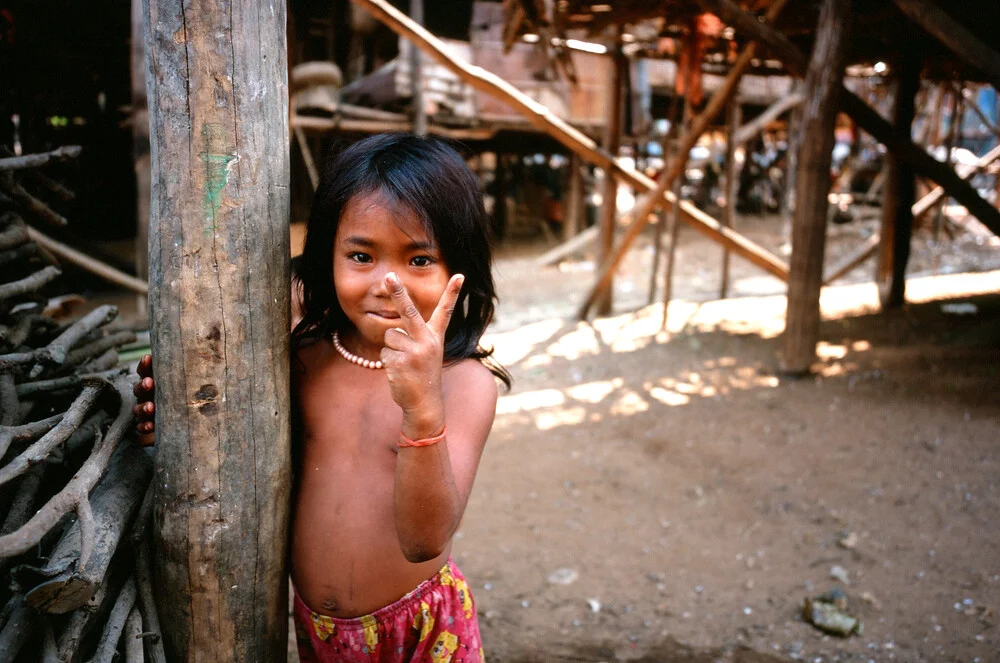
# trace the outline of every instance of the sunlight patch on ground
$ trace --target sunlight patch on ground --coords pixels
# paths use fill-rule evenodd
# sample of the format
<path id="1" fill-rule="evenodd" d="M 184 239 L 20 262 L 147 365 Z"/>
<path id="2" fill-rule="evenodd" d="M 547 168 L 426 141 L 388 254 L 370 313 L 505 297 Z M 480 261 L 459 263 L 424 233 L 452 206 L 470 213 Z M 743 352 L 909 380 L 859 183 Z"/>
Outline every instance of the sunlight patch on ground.
<path id="1" fill-rule="evenodd" d="M 652 344 L 667 344 L 680 333 L 718 330 L 740 334 L 754 334 L 768 339 L 781 333 L 784 326 L 785 296 L 766 296 L 704 302 L 671 301 L 668 333 L 659 332 L 662 305 L 649 306 L 637 312 L 600 319 L 591 324 L 580 322 L 575 324 L 557 319 L 542 321 L 508 332 L 491 334 L 486 341 L 497 346 L 496 356 L 503 364 L 542 371 L 555 358 L 573 360 L 606 352 L 621 353 L 634 351 Z M 780 380 L 773 375 L 762 375 L 756 367 L 739 365 L 735 357 L 723 356 L 702 362 L 703 368 L 645 382 L 639 390 L 628 386 L 623 377 L 503 395 L 497 404 L 498 425 L 533 424 L 542 430 L 600 420 L 605 416 L 629 416 L 650 410 L 653 405 L 672 407 L 687 405 L 693 398 L 714 398 L 741 390 L 777 388 Z M 1000 271 L 953 275 L 909 279 L 907 286 L 907 300 L 913 302 L 968 296 L 996 291 L 1000 285 Z M 859 284 L 824 288 L 821 299 L 824 318 L 831 319 L 868 313 L 879 309 L 875 284 Z M 870 341 L 858 340 L 848 345 L 820 341 L 817 347 L 818 358 L 824 362 L 819 374 L 830 377 L 856 370 L 857 364 L 845 360 L 849 353 L 870 351 Z M 606 410 L 593 411 L 595 406 L 605 406 Z"/>

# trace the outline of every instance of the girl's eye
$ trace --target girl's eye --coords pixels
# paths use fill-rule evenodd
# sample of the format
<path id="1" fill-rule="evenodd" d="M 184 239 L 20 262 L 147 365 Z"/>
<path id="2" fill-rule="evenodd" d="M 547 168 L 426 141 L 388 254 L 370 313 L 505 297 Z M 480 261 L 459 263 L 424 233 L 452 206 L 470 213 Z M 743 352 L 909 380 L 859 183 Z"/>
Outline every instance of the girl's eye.
<path id="1" fill-rule="evenodd" d="M 354 262 L 364 264 L 369 263 L 373 260 L 370 255 L 362 252 L 353 252 L 348 255 L 348 259 Z"/>
<path id="2" fill-rule="evenodd" d="M 433 259 L 428 256 L 416 256 L 410 260 L 412 266 L 419 267 L 424 267 L 429 266 L 433 263 Z"/>

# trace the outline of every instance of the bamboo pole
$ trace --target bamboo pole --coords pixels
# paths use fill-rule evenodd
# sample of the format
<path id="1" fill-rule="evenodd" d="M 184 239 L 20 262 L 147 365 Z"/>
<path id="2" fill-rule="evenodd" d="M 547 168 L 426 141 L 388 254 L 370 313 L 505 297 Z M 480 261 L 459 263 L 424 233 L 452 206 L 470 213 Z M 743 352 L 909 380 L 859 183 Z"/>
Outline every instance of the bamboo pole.
<path id="1" fill-rule="evenodd" d="M 443 44 L 426 30 L 413 24 L 407 17 L 383 0 L 350 0 L 354 4 L 364 8 L 397 33 L 411 41 L 474 88 L 501 99 L 527 118 L 529 122 L 581 156 L 585 161 L 604 168 L 638 190 L 645 191 L 657 191 L 657 183 L 634 169 L 623 164 L 596 145 L 594 141 L 565 122 L 544 105 L 532 99 L 492 72 L 456 59 L 445 52 Z M 681 219 L 714 241 L 726 244 L 737 254 L 767 272 L 783 280 L 787 278 L 787 266 L 777 257 L 742 235 L 721 227 L 719 222 L 687 202 L 678 203 L 672 194 L 665 193 L 653 204 L 669 206 L 679 204 L 681 208 Z"/>
<path id="2" fill-rule="evenodd" d="M 851 18 L 851 0 L 824 0 L 821 7 L 814 46 L 806 77 L 805 90 L 807 101 L 804 107 L 801 129 L 803 140 L 799 157 L 795 207 L 792 234 L 792 252 L 788 285 L 787 309 L 781 361 L 782 372 L 794 375 L 808 374 L 816 355 L 820 319 L 819 298 L 822 282 L 822 264 L 824 255 L 831 155 L 834 139 L 834 127 L 847 49 L 847 33 Z"/>

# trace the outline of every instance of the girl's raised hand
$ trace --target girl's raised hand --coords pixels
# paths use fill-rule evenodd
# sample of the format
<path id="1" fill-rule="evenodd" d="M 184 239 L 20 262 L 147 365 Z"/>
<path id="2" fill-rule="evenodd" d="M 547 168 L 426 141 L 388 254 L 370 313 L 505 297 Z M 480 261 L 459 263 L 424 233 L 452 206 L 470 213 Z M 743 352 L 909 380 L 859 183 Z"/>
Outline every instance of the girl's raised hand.
<path id="1" fill-rule="evenodd" d="M 444 411 L 441 384 L 441 373 L 446 332 L 464 282 L 464 276 L 460 274 L 452 276 L 430 318 L 426 323 L 413 303 L 405 286 L 394 272 L 384 277 L 392 301 L 400 317 L 401 327 L 388 330 L 385 334 L 381 358 L 384 364 L 393 400 L 403 411 L 403 433 L 414 439 L 430 437 L 439 434 L 444 426 Z"/>

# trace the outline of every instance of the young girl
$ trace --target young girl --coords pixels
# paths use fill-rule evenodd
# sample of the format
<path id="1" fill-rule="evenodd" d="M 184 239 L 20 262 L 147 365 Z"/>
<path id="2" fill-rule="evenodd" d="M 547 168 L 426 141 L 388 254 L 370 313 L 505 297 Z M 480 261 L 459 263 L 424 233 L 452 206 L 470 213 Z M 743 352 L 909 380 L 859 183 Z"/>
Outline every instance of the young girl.
<path id="1" fill-rule="evenodd" d="M 345 150 L 331 163 L 317 190 L 302 256 L 296 261 L 293 288 L 292 378 L 296 475 L 291 543 L 291 571 L 295 594 L 294 617 L 302 661 L 414 661 L 470 663 L 484 660 L 475 607 L 468 585 L 450 556 L 452 537 L 460 523 L 494 416 L 497 394 L 495 377 L 509 385 L 510 377 L 478 344 L 492 317 L 494 300 L 489 233 L 479 181 L 456 152 L 439 141 L 402 134 L 373 135 Z M 140 365 L 140 433 L 152 434 L 152 364 L 146 358 Z"/>

